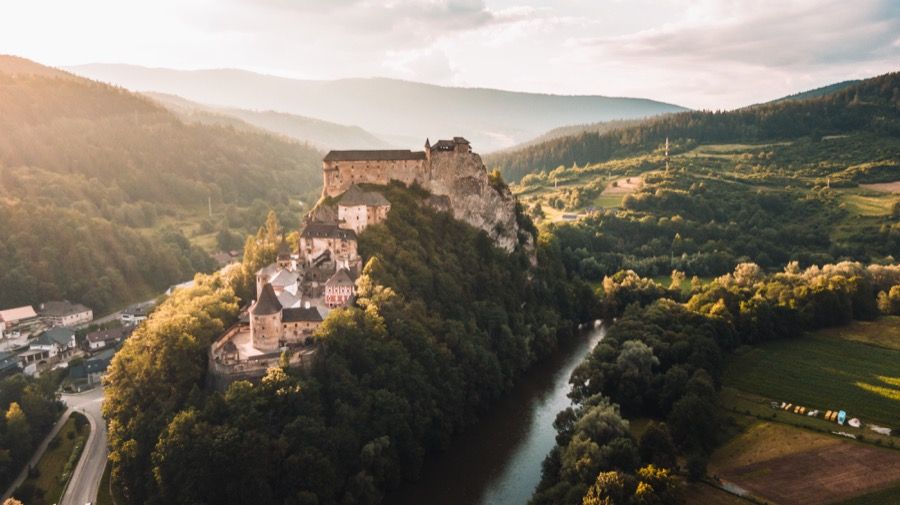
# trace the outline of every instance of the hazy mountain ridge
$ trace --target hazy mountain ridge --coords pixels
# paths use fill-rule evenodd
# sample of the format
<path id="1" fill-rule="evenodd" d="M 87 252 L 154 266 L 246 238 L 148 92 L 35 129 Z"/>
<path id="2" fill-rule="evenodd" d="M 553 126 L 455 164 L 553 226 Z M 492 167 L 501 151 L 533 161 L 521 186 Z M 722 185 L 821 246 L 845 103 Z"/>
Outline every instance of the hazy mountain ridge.
<path id="1" fill-rule="evenodd" d="M 256 224 L 270 207 L 286 207 L 291 199 L 315 192 L 321 181 L 321 152 L 304 145 L 270 135 L 225 127 L 185 123 L 149 98 L 14 57 L 0 57 L 0 236 L 0 306 L 37 303 L 42 300 L 65 298 L 87 304 L 99 312 L 154 294 L 213 266 L 208 255 L 190 242 L 173 222 L 203 219 L 211 202 L 215 213 L 207 227 L 212 235 L 219 220 L 230 228 L 242 229 L 245 220 Z"/>
<path id="2" fill-rule="evenodd" d="M 227 107 L 257 110 L 272 110 L 311 117 L 341 124 L 354 124 L 381 137 L 400 136 L 420 139 L 464 134 L 481 153 L 504 148 L 530 139 L 556 127 L 620 119 L 632 119 L 685 110 L 679 106 L 646 99 L 596 96 L 571 96 L 516 92 L 479 88 L 453 88 L 384 78 L 344 79 L 329 81 L 301 80 L 262 75 L 240 70 L 207 70 L 185 71 L 118 65 L 95 64 L 70 67 L 73 72 L 140 91 L 152 91 L 173 94 L 192 100 Z"/>
<path id="3" fill-rule="evenodd" d="M 646 120 L 635 126 L 604 132 L 586 132 L 550 140 L 516 150 L 493 154 L 485 158 L 487 166 L 501 170 L 507 180 L 517 180 L 528 173 L 554 169 L 559 166 L 581 165 L 648 152 L 658 148 L 669 138 L 681 145 L 678 149 L 704 143 L 737 143 L 792 139 L 807 136 L 819 137 L 858 131 L 867 131 L 890 136 L 900 136 L 900 73 L 891 73 L 861 81 L 826 94 L 805 99 L 792 99 L 753 106 L 732 111 L 688 111 Z"/>
<path id="4" fill-rule="evenodd" d="M 191 101 L 175 95 L 151 92 L 145 92 L 144 94 L 165 107 L 177 113 L 185 120 L 211 124 L 224 124 L 240 128 L 250 126 L 255 129 L 286 136 L 294 140 L 308 143 L 315 147 L 323 150 L 338 149 L 376 149 L 391 148 L 392 144 L 358 127 L 339 124 L 308 117 L 274 111 L 258 111 L 234 108 L 223 108 Z"/>

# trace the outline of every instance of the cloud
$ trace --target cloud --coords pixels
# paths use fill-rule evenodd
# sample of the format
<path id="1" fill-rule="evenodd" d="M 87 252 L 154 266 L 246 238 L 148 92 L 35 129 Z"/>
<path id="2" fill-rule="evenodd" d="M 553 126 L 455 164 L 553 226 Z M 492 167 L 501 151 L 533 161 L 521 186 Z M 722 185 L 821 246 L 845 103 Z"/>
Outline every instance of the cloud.
<path id="1" fill-rule="evenodd" d="M 748 13 L 734 6 L 720 18 L 652 29 L 620 37 L 581 38 L 577 43 L 598 49 L 604 54 L 620 58 L 670 60 L 675 63 L 690 61 L 713 65 L 719 63 L 737 63 L 768 67 L 785 67 L 793 65 L 824 65 L 858 61 L 869 58 L 895 57 L 900 54 L 892 44 L 900 28 L 900 3 L 860 1 L 854 2 L 831 1 L 827 2 L 794 2 L 786 8 L 775 9 L 776 2 L 755 2 L 757 8 Z"/>
<path id="2" fill-rule="evenodd" d="M 394 52 L 388 52 L 383 63 L 388 76 L 409 80 L 415 80 L 436 83 L 449 83 L 455 80 L 455 73 L 450 60 L 443 50 L 435 48 L 428 48 Z"/>

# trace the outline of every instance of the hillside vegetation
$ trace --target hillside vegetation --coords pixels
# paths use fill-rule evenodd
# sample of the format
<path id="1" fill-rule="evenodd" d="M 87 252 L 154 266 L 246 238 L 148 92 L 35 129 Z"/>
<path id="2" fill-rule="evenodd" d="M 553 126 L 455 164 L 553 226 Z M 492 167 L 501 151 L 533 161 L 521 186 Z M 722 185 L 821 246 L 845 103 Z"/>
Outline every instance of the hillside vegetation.
<path id="1" fill-rule="evenodd" d="M 490 168 L 499 168 L 507 180 L 516 181 L 528 174 L 562 167 L 578 166 L 660 150 L 667 137 L 674 143 L 673 153 L 688 151 L 700 144 L 755 143 L 797 139 L 808 137 L 815 139 L 854 132 L 867 132 L 896 140 L 900 134 L 900 73 L 891 73 L 856 83 L 826 95 L 802 100 L 792 99 L 725 112 L 713 111 L 689 111 L 645 121 L 637 126 L 605 132 L 590 132 L 556 139 L 513 152 L 506 152 L 487 157 L 485 161 Z"/>
<path id="2" fill-rule="evenodd" d="M 237 381 L 223 394 L 203 391 L 207 348 L 213 338 L 236 317 L 238 303 L 233 286 L 241 281 L 229 275 L 200 278 L 197 287 L 176 291 L 126 343 L 111 364 L 103 411 L 109 423 L 113 481 L 130 503 L 304 504 L 379 503 L 384 490 L 416 477 L 427 454 L 448 446 L 453 435 L 469 425 L 513 384 L 527 367 L 556 348 L 557 340 L 573 335 L 577 322 L 592 319 L 593 295 L 585 284 L 568 280 L 552 237 L 541 236 L 538 241 L 538 266 L 531 270 L 525 253 L 508 254 L 495 247 L 484 233 L 425 206 L 421 192 L 393 186 L 383 191 L 393 205 L 385 223 L 368 227 L 360 237 L 360 251 L 368 260 L 359 283 L 359 298 L 354 306 L 331 312 L 316 335 L 318 351 L 311 371 L 273 367 L 258 385 Z M 269 256 L 249 254 L 241 271 L 250 272 L 271 259 L 279 233 L 271 223 L 258 236 Z"/>
<path id="3" fill-rule="evenodd" d="M 258 223 L 270 207 L 286 207 L 290 201 L 314 192 L 320 183 L 320 154 L 311 148 L 267 135 L 221 127 L 187 124 L 148 99 L 123 90 L 63 73 L 22 59 L 0 56 L 0 236 L 0 306 L 35 304 L 48 299 L 69 298 L 101 311 L 156 294 L 169 285 L 191 278 L 196 271 L 208 271 L 214 266 L 207 253 L 194 245 L 174 223 L 190 222 L 201 224 L 210 202 L 217 213 L 202 226 L 212 237 L 217 229 L 244 228 L 248 222 Z"/>

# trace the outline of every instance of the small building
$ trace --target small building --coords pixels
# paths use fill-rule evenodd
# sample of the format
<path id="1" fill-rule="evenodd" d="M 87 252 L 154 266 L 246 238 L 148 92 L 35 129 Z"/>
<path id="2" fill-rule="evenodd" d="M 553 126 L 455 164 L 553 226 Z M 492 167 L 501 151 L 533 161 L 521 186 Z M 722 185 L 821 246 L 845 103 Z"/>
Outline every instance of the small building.
<path id="1" fill-rule="evenodd" d="M 31 305 L 24 306 L 5 310 L 0 310 L 0 338 L 4 337 L 4 332 L 11 330 L 21 325 L 36 321 L 38 316 Z"/>
<path id="2" fill-rule="evenodd" d="M 292 342 L 308 344 L 312 342 L 312 337 L 314 332 L 323 321 L 322 315 L 317 308 L 307 303 L 304 307 L 292 308 L 284 308 L 282 316 L 282 322 L 284 329 L 284 338 Z"/>
<path id="3" fill-rule="evenodd" d="M 90 384 L 95 384 L 100 382 L 118 348 L 110 348 L 98 353 L 91 357 L 85 359 L 79 363 L 70 362 L 69 371 L 69 377 L 73 379 L 83 380 Z"/>
<path id="4" fill-rule="evenodd" d="M 47 351 L 49 359 L 57 356 L 64 357 L 68 356 L 71 351 L 75 350 L 77 346 L 75 334 L 72 330 L 64 327 L 57 327 L 46 331 L 29 344 L 29 349 L 36 351 Z"/>
<path id="5" fill-rule="evenodd" d="M 355 261 L 357 257 L 357 239 L 356 234 L 353 230 L 340 228 L 337 224 L 313 222 L 308 222 L 300 235 L 300 257 L 308 260 L 320 256 L 325 250 L 330 250 L 333 257 L 337 260 L 343 259 L 349 261 Z"/>
<path id="6" fill-rule="evenodd" d="M 135 326 L 146 320 L 149 314 L 150 308 L 142 305 L 134 305 L 125 309 L 120 315 L 120 322 L 126 326 Z"/>
<path id="7" fill-rule="evenodd" d="M 74 304 L 66 300 L 46 302 L 40 305 L 38 312 L 41 318 L 45 320 L 49 325 L 54 326 L 72 327 L 87 323 L 93 320 L 93 313 L 91 309 L 80 304 Z"/>
<path id="8" fill-rule="evenodd" d="M 386 219 L 391 207 L 390 203 L 382 194 L 375 192 L 365 192 L 358 186 L 354 184 L 342 195 L 338 202 L 338 218 L 343 227 L 351 229 L 359 235 L 367 226 L 379 223 Z"/>
<path id="9" fill-rule="evenodd" d="M 119 328 L 104 330 L 100 330 L 88 333 L 86 337 L 88 348 L 92 351 L 98 350 L 114 346 L 123 339 L 130 333 L 129 328 Z"/>
<path id="10" fill-rule="evenodd" d="M 337 271 L 325 284 L 325 302 L 328 307 L 333 308 L 346 305 L 352 299 L 355 294 L 355 284 L 350 272 L 348 269 L 342 268 Z"/>

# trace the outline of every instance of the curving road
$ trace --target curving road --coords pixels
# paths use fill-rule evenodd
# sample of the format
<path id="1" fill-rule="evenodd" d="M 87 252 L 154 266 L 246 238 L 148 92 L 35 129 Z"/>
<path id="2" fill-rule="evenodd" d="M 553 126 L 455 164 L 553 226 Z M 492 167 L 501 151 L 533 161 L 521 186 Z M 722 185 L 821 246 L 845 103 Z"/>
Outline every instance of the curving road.
<path id="1" fill-rule="evenodd" d="M 70 409 L 83 413 L 87 418 L 91 426 L 91 431 L 80 459 L 73 473 L 68 487 L 59 505 L 83 505 L 87 503 L 96 501 L 98 490 L 108 457 L 106 425 L 102 417 L 101 408 L 103 397 L 103 387 L 98 387 L 88 392 L 74 395 L 62 395 L 62 399 Z"/>

